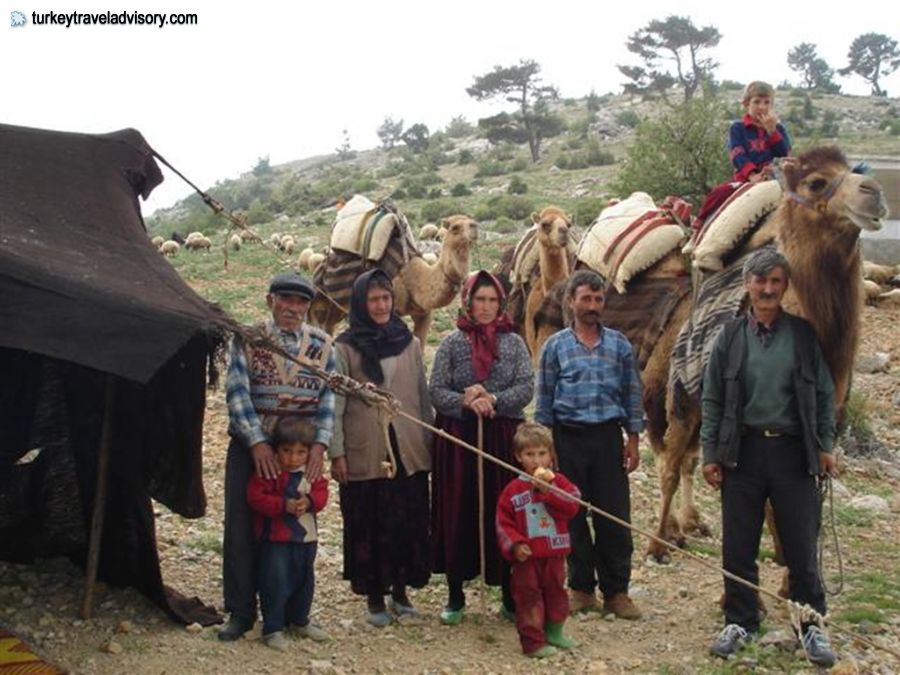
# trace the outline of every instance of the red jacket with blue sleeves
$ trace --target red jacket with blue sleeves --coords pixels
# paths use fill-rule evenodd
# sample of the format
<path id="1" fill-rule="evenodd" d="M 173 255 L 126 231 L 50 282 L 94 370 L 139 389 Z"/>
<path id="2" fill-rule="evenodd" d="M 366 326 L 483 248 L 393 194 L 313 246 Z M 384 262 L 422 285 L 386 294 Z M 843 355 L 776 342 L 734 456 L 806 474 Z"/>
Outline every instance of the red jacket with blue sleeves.
<path id="1" fill-rule="evenodd" d="M 519 543 L 528 543 L 534 558 L 544 558 L 569 554 L 571 549 L 568 522 L 581 509 L 578 503 L 551 490 L 545 493 L 536 490 L 532 482 L 519 477 L 509 482 L 499 497 L 496 514 L 496 528 L 498 543 L 501 553 L 507 560 L 514 561 L 513 547 Z M 556 472 L 552 484 L 578 500 L 581 496 L 580 491 L 563 474 Z"/>
<path id="2" fill-rule="evenodd" d="M 757 125 L 749 115 L 745 115 L 742 120 L 735 121 L 731 126 L 729 136 L 729 155 L 734 168 L 734 181 L 747 182 L 751 174 L 759 171 L 777 157 L 784 157 L 789 155 L 791 148 L 790 138 L 785 128 L 781 123 L 777 123 L 775 131 L 770 135 L 766 133 L 765 129 Z"/>
<path id="3" fill-rule="evenodd" d="M 247 486 L 247 500 L 254 513 L 254 531 L 257 541 L 305 543 L 317 541 L 317 530 L 314 514 L 322 510 L 326 504 L 328 495 L 328 484 L 324 477 L 320 477 L 309 486 L 303 472 L 291 472 L 281 471 L 275 479 L 267 479 L 254 474 Z M 286 499 L 295 499 L 305 495 L 310 501 L 310 509 L 299 517 L 285 512 Z"/>

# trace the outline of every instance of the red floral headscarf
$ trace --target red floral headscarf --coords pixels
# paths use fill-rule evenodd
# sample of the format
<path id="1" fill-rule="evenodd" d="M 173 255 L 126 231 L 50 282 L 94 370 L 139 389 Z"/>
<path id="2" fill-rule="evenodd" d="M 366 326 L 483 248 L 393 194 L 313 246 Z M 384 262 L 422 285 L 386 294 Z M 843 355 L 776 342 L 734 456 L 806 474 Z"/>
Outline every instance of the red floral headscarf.
<path id="1" fill-rule="evenodd" d="M 497 334 L 514 331 L 513 324 L 506 312 L 506 293 L 501 283 L 495 276 L 484 270 L 480 270 L 470 275 L 464 284 L 461 291 L 462 310 L 457 318 L 457 327 L 464 332 L 472 348 L 472 368 L 476 380 L 481 383 L 488 378 L 492 364 L 497 356 Z M 500 306 L 497 317 L 489 324 L 479 324 L 471 314 L 472 297 L 476 289 L 489 284 L 497 290 Z"/>

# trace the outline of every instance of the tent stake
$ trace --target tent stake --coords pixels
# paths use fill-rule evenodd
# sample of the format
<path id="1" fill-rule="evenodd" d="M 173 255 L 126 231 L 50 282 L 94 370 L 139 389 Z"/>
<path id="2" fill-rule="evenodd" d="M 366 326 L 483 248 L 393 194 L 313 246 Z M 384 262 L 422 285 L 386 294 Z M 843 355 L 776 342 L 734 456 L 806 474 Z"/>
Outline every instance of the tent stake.
<path id="1" fill-rule="evenodd" d="M 85 571 L 84 593 L 81 610 L 81 617 L 85 620 L 91 619 L 94 588 L 97 575 L 105 509 L 108 478 L 108 469 L 112 422 L 112 410 L 114 401 L 116 377 L 106 373 L 104 413 L 97 467 L 97 473 L 87 561 Z"/>

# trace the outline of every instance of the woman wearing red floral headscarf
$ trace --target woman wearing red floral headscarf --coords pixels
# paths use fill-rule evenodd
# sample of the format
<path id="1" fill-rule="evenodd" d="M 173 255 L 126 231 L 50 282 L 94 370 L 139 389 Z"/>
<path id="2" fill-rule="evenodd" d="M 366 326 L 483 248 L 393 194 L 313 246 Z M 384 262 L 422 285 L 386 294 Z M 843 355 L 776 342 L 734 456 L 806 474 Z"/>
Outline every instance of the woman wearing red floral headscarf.
<path id="1" fill-rule="evenodd" d="M 462 307 L 455 331 L 443 339 L 435 356 L 429 388 L 432 403 L 437 413 L 436 426 L 473 445 L 477 444 L 478 417 L 483 420 L 483 450 L 513 465 L 512 438 L 518 425 L 524 418 L 523 410 L 533 397 L 533 374 L 529 352 L 504 311 L 505 293 L 498 279 L 484 270 L 471 274 L 462 288 Z M 441 614 L 441 622 L 450 625 L 458 624 L 463 618 L 465 602 L 462 582 L 475 578 L 480 572 L 480 554 L 483 546 L 486 564 L 485 583 L 503 588 L 503 614 L 514 616 L 514 605 L 509 588 L 509 566 L 501 557 L 496 545 L 495 518 L 497 500 L 506 484 L 515 475 L 489 461 L 484 461 L 484 541 L 480 541 L 477 466 L 477 455 L 435 434 L 432 476 L 432 512 L 433 572 L 446 572 L 449 589 L 448 602 Z"/>

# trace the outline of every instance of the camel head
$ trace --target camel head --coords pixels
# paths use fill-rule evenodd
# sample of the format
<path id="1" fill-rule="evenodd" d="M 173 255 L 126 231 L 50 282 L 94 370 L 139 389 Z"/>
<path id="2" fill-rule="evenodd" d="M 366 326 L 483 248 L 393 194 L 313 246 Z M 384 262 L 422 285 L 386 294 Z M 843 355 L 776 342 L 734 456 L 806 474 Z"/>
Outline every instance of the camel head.
<path id="1" fill-rule="evenodd" d="M 543 209 L 540 213 L 532 213 L 532 221 L 537 227 L 538 240 L 541 245 L 552 249 L 557 248 L 567 248 L 569 232 L 571 226 L 571 218 L 556 206 L 550 206 Z"/>
<path id="2" fill-rule="evenodd" d="M 443 219 L 441 225 L 446 232 L 443 239 L 439 262 L 445 271 L 458 279 L 465 279 L 469 271 L 469 261 L 471 248 L 478 239 L 478 223 L 467 215 L 457 214 Z"/>
<path id="3" fill-rule="evenodd" d="M 800 156 L 783 162 L 781 182 L 784 190 L 786 207 L 792 210 L 793 218 L 788 219 L 797 222 L 815 222 L 818 229 L 824 226 L 837 229 L 833 234 L 857 237 L 860 230 L 880 230 L 887 215 L 886 201 L 880 186 L 874 179 L 855 169 L 850 168 L 842 152 L 837 147 L 817 147 Z"/>

